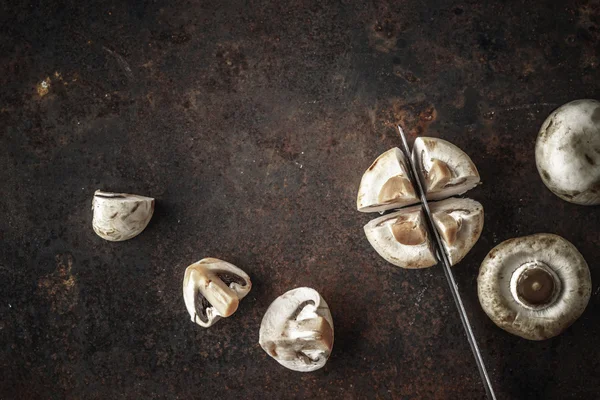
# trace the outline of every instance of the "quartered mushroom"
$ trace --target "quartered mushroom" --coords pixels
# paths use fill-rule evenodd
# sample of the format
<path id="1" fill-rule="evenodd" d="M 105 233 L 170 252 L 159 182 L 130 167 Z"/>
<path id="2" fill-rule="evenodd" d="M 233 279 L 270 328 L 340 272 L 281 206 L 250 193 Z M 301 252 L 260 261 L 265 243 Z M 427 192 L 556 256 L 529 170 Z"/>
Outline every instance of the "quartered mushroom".
<path id="1" fill-rule="evenodd" d="M 357 210 L 363 212 L 372 212 L 383 211 L 401 207 L 419 202 L 418 198 L 411 182 L 405 157 L 400 149 L 396 148 L 392 148 L 379 156 L 368 169 L 364 172 L 359 188 L 357 200 Z"/>
<path id="2" fill-rule="evenodd" d="M 203 327 L 210 327 L 222 317 L 228 317 L 236 311 L 240 300 L 248 294 L 252 286 L 249 276 L 239 268 L 227 262 L 214 258 L 205 258 L 187 267 L 183 282 L 183 295 L 185 304 L 192 321 Z"/>
<path id="3" fill-rule="evenodd" d="M 445 200 L 429 203 L 430 209 L 435 226 L 440 235 L 451 265 L 455 265 L 462 260 L 475 244 L 479 238 L 483 228 L 484 220 L 484 214 L 482 205 L 478 202 L 467 198 L 450 198 Z"/>
<path id="4" fill-rule="evenodd" d="M 459 148 L 450 142 L 438 138 L 424 137 L 418 137 L 413 144 L 412 159 L 424 188 L 428 200 L 438 200 L 465 193 L 477 185 L 480 181 L 479 173 L 469 156 Z"/>
<path id="5" fill-rule="evenodd" d="M 495 324 L 506 331 L 530 340 L 544 340 L 558 335 L 571 325 L 582 314 L 588 303 L 591 292 L 591 280 L 589 268 L 583 257 L 573 245 L 562 237 L 552 234 L 543 233 L 507 240 L 492 249 L 481 264 L 478 280 L 478 295 L 482 308 Z"/>
<path id="6" fill-rule="evenodd" d="M 316 290 L 305 287 L 300 287 L 289 291 L 277 298 L 268 308 L 261 322 L 259 337 L 259 343 L 265 352 L 286 368 L 296 371 L 305 372 L 313 371 L 323 367 L 326 363 L 332 351 L 334 336 L 333 320 L 328 305 Z"/>
<path id="7" fill-rule="evenodd" d="M 373 248 L 387 261 L 399 267 L 413 269 L 430 267 L 436 264 L 437 262 L 428 233 L 426 223 L 426 218 L 420 205 L 402 209 L 372 220 L 364 226 L 366 236 Z"/>
<path id="8" fill-rule="evenodd" d="M 567 201 L 582 205 L 595 205 L 600 204 L 600 102 L 590 99 L 571 101 L 551 113 L 542 125 L 537 138 L 535 154 L 537 168 L 543 182 L 554 194 Z"/>
<path id="9" fill-rule="evenodd" d="M 122 241 L 130 239 L 141 233 L 147 226 L 154 212 L 154 199 L 147 197 L 131 194 L 106 192 L 97 190 L 94 195 L 92 204 L 93 216 L 92 226 L 97 235 L 109 241 Z"/>

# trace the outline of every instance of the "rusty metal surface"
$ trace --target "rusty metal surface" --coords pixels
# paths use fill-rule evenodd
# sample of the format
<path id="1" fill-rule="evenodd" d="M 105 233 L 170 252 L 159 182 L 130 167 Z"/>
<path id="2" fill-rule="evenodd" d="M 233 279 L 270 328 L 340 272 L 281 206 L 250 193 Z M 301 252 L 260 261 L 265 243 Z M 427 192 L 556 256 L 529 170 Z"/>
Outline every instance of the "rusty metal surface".
<path id="1" fill-rule="evenodd" d="M 479 168 L 484 184 L 468 195 L 485 205 L 486 223 L 480 242 L 454 270 L 499 399 L 587 399 L 599 396 L 597 338 L 600 333 L 598 208 L 570 205 L 547 192 L 536 172 L 533 150 L 537 130 L 551 109 L 572 99 L 599 96 L 600 9 L 597 1 L 496 4 L 412 0 L 397 2 L 158 2 L 4 2 L 0 7 L 0 180 L 4 194 L 0 200 L 0 339 L 0 398 L 321 398 L 480 399 L 485 395 L 441 269 L 407 271 L 393 267 L 377 256 L 363 236 L 362 227 L 372 216 L 355 212 L 355 195 L 362 173 L 379 153 L 399 144 L 393 126 L 401 122 L 409 134 L 443 137 L 464 149 Z M 475 282 L 480 261 L 495 244 L 511 237 L 542 231 L 560 234 L 575 244 L 590 264 L 594 286 L 589 308 L 567 333 L 537 344 L 509 335 L 493 325 L 478 305 Z M 335 349 L 325 369 L 301 375 L 282 368 L 257 346 L 259 326 L 264 311 L 275 297 L 301 284 L 316 288 L 330 305 L 335 325 Z M 190 322 L 180 293 L 184 267 L 208 255 L 235 263 L 251 276 L 254 287 L 234 315 L 205 330 Z M 95 188 L 144 194 L 157 198 L 155 217 L 142 235 L 123 243 L 104 242 L 91 231 L 91 197 Z"/>

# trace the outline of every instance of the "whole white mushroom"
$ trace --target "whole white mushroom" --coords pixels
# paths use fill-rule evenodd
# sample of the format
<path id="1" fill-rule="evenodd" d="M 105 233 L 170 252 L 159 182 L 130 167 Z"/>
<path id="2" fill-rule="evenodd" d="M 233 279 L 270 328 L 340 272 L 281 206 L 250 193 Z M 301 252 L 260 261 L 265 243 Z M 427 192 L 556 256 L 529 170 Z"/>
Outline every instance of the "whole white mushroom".
<path id="1" fill-rule="evenodd" d="M 581 205 L 595 205 L 600 204 L 600 102 L 590 99 L 583 99 L 570 102 L 553 111 L 542 125 L 537 138 L 535 154 L 537 168 L 543 182 L 551 191 L 564 200 Z"/>

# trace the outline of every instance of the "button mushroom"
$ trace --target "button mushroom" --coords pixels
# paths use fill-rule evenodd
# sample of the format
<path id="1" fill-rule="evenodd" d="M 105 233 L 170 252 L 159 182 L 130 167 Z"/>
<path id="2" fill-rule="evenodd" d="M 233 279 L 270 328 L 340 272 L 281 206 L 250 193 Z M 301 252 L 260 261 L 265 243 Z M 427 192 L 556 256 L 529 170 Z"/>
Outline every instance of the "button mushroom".
<path id="1" fill-rule="evenodd" d="M 451 143 L 438 138 L 418 137 L 413 144 L 412 159 L 424 188 L 428 200 L 438 200 L 465 193 L 477 185 L 480 181 L 480 176 L 470 157 L 459 148 Z"/>
<path id="2" fill-rule="evenodd" d="M 363 212 L 372 212 L 383 211 L 408 205 L 418 203 L 419 201 L 409 177 L 408 169 L 405 157 L 399 148 L 392 148 L 379 156 L 365 172 L 360 183 L 357 200 L 357 210 Z"/>
<path id="3" fill-rule="evenodd" d="M 562 237 L 552 234 L 543 233 L 508 240 L 493 248 L 481 264 L 478 280 L 478 296 L 483 309 L 496 325 L 511 333 L 530 340 L 544 340 L 558 335 L 578 319 L 587 305 L 591 294 L 591 280 L 589 268 L 583 257 L 573 245 Z"/>
<path id="4" fill-rule="evenodd" d="M 205 258 L 187 267 L 185 273 L 183 283 L 183 295 L 185 304 L 192 321 L 203 327 L 210 327 L 222 317 L 228 317 L 236 311 L 240 300 L 248 294 L 252 286 L 249 276 L 239 268 L 227 262 L 214 258 Z"/>
<path id="5" fill-rule="evenodd" d="M 479 238 L 483 228 L 484 219 L 483 206 L 478 202 L 470 199 L 462 198 L 451 198 L 442 201 L 429 203 L 433 221 L 440 235 L 451 265 L 454 265 L 461 261 L 475 244 Z"/>
<path id="6" fill-rule="evenodd" d="M 542 125 L 537 138 L 535 154 L 537 168 L 543 182 L 551 191 L 564 200 L 581 205 L 595 205 L 600 204 L 600 102 L 589 99 L 583 99 L 570 102 L 553 111 Z"/>
<path id="7" fill-rule="evenodd" d="M 427 230 L 425 216 L 420 205 L 405 208 L 372 220 L 364 226 L 366 236 L 373 248 L 387 261 L 399 267 L 413 269 L 430 267 L 436 264 L 437 262 Z"/>
<path id="8" fill-rule="evenodd" d="M 314 371 L 324 366 L 332 351 L 334 336 L 333 320 L 328 305 L 316 290 L 306 287 L 302 287 L 288 291 L 274 301 L 267 310 L 261 322 L 259 337 L 259 343 L 265 352 L 286 368 L 296 371 L 305 372 Z"/>
<path id="9" fill-rule="evenodd" d="M 113 241 L 122 241 L 130 239 L 136 236 L 142 232 L 148 224 L 154 212 L 154 199 L 152 198 L 131 194 L 119 193 L 113 193 L 97 190 L 94 195 L 92 204 L 93 216 L 92 226 L 97 235 L 106 240 Z"/>

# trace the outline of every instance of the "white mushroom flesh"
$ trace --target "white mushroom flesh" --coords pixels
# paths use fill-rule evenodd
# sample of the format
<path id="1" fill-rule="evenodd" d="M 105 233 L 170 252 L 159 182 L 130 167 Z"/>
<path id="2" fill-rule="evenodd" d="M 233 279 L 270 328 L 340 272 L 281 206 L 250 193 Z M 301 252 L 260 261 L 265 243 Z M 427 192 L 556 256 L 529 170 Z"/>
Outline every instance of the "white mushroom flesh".
<path id="1" fill-rule="evenodd" d="M 476 186 L 480 181 L 479 173 L 469 156 L 459 148 L 451 143 L 438 138 L 418 137 L 413 144 L 412 159 L 424 188 L 428 200 L 439 200 L 464 193 Z"/>
<path id="2" fill-rule="evenodd" d="M 367 239 L 380 256 L 396 266 L 410 269 L 431 267 L 437 263 L 427 229 L 421 205 L 405 208 L 393 213 L 388 214 L 370 221 L 364 228 Z"/>
<path id="3" fill-rule="evenodd" d="M 435 226 L 439 233 L 446 252 L 449 257 L 450 265 L 454 265 L 461 261 L 478 240 L 483 229 L 484 219 L 484 214 L 482 205 L 478 202 L 467 198 L 451 198 L 445 200 L 429 203 L 430 208 Z"/>
<path id="4" fill-rule="evenodd" d="M 130 239 L 138 235 L 145 229 L 153 215 L 154 209 L 154 199 L 147 197 L 137 195 L 121 193 L 113 193 L 97 190 L 94 195 L 92 204 L 93 216 L 92 226 L 96 234 L 102 238 L 111 241 L 122 241 Z"/>
<path id="5" fill-rule="evenodd" d="M 276 299 L 268 308 L 261 322 L 259 337 L 259 343 L 268 355 L 287 368 L 295 371 L 306 372 L 314 371 L 324 366 L 332 351 L 334 336 L 333 321 L 328 305 L 318 292 L 311 288 L 301 287 L 289 291 Z"/>
<path id="6" fill-rule="evenodd" d="M 383 211 L 401 207 L 419 202 L 413 186 L 411 182 L 405 157 L 399 148 L 392 148 L 379 156 L 365 172 L 363 175 L 360 185 L 357 198 L 357 210 L 363 212 L 372 212 Z"/>
<path id="7" fill-rule="evenodd" d="M 581 205 L 593 205 L 600 204 L 600 102 L 589 99 L 571 101 L 552 112 L 542 125 L 537 138 L 535 154 L 537 168 L 543 182 L 551 191 L 564 200 Z"/>
<path id="8" fill-rule="evenodd" d="M 588 303 L 591 292 L 591 280 L 589 268 L 583 257 L 571 243 L 557 235 L 542 233 L 508 240 L 493 248 L 482 263 L 478 278 L 478 292 L 479 300 L 486 314 L 501 328 L 511 333 L 530 340 L 544 340 L 558 335 L 571 325 L 583 312 Z"/>
<path id="9" fill-rule="evenodd" d="M 230 316 L 237 310 L 240 300 L 248 294 L 252 285 L 249 277 L 244 271 L 230 263 L 214 258 L 205 258 L 187 267 L 185 273 L 183 283 L 183 295 L 187 310 L 192 321 L 203 327 L 209 327 L 221 318 Z"/>

